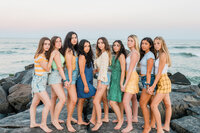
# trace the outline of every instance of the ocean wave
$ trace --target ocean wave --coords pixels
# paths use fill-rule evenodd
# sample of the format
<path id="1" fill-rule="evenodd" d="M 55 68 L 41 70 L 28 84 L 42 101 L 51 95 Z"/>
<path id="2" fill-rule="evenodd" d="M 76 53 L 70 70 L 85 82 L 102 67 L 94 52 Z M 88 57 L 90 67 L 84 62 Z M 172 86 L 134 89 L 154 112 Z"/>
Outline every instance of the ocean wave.
<path id="1" fill-rule="evenodd" d="M 18 52 L 12 51 L 0 51 L 0 54 L 13 54 Z"/>
<path id="2" fill-rule="evenodd" d="M 26 48 L 14 48 L 12 49 L 19 50 L 26 50 Z"/>
<path id="3" fill-rule="evenodd" d="M 173 48 L 181 49 L 192 48 L 196 49 L 197 47 L 199 50 L 200 46 L 174 46 Z"/>
<path id="4" fill-rule="evenodd" d="M 178 56 L 191 57 L 197 57 L 199 56 L 192 53 L 188 53 L 182 52 L 180 53 L 170 53 L 171 55 Z"/>

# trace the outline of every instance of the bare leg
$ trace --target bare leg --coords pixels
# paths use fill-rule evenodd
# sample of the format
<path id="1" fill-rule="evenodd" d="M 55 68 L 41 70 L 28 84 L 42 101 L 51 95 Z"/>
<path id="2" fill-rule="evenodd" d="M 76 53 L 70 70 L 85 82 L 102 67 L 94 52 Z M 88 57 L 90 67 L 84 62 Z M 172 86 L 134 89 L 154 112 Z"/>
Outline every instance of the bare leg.
<path id="1" fill-rule="evenodd" d="M 77 112 L 78 110 L 78 124 L 81 125 L 88 125 L 88 123 L 84 122 L 82 118 L 83 106 L 83 105 L 85 101 L 85 99 L 83 98 L 79 98 L 78 103 Z"/>
<path id="2" fill-rule="evenodd" d="M 164 133 L 162 127 L 161 118 L 160 113 L 158 109 L 158 106 L 161 101 L 162 101 L 166 94 L 164 94 L 156 93 L 156 94 L 151 104 L 151 108 L 153 112 L 157 125 L 157 133 Z"/>
<path id="3" fill-rule="evenodd" d="M 30 128 L 39 127 L 40 125 L 36 123 L 36 108 L 40 102 L 40 100 L 37 94 L 34 94 L 34 96 L 32 100 L 32 103 L 30 107 Z"/>
<path id="4" fill-rule="evenodd" d="M 123 104 L 125 109 L 127 120 L 127 127 L 121 131 L 124 133 L 130 132 L 133 128 L 132 123 L 132 111 L 130 106 L 130 102 L 133 95 L 134 94 L 132 94 L 125 92 L 123 99 Z"/>
<path id="5" fill-rule="evenodd" d="M 102 98 L 104 111 L 104 118 L 101 120 L 104 122 L 109 122 L 108 113 L 109 115 L 109 109 L 107 97 L 107 84 L 106 86 L 106 91 L 104 93 Z"/>
<path id="6" fill-rule="evenodd" d="M 149 109 L 147 107 L 148 102 L 150 101 L 151 95 L 150 96 L 147 92 L 146 94 L 146 89 L 143 89 L 142 92 L 140 99 L 140 107 L 141 107 L 144 119 L 144 128 L 143 133 L 149 133 L 151 129 L 151 127 L 149 121 Z"/>
<path id="7" fill-rule="evenodd" d="M 95 107 L 97 115 L 97 121 L 95 125 L 92 129 L 92 131 L 96 131 L 101 127 L 102 123 L 101 116 L 102 114 L 101 107 L 100 103 L 103 95 L 106 90 L 107 86 L 108 85 L 102 85 L 100 80 L 99 82 L 98 80 L 98 84 L 97 91 L 94 98 L 93 103 Z"/>
<path id="8" fill-rule="evenodd" d="M 52 123 L 58 130 L 62 130 L 63 128 L 59 123 L 59 116 L 62 109 L 65 103 L 66 99 L 66 98 L 63 87 L 62 88 L 62 84 L 56 84 L 52 85 L 52 87 L 54 91 L 58 97 L 59 98 L 59 102 L 56 104 L 54 112 L 54 117 L 52 118 L 54 118 L 52 122 Z"/>
<path id="9" fill-rule="evenodd" d="M 136 122 L 137 124 L 138 120 L 138 107 L 137 100 L 137 96 L 135 93 L 132 98 L 132 103 L 133 113 L 133 117 L 132 122 Z"/>
<path id="10" fill-rule="evenodd" d="M 94 104 L 93 106 L 92 115 L 90 119 L 90 124 L 91 122 L 94 126 L 96 123 L 96 110 Z M 94 97 L 93 98 L 94 100 Z"/>
<path id="11" fill-rule="evenodd" d="M 150 125 L 152 126 L 150 127 L 155 129 L 156 128 L 155 123 L 156 123 L 154 115 L 152 110 L 150 110 L 151 114 L 151 121 Z M 152 103 L 154 96 L 152 96 L 150 101 L 150 105 Z"/>
<path id="12" fill-rule="evenodd" d="M 69 94 L 67 92 L 67 99 L 66 103 L 67 107 L 67 112 L 69 110 L 69 106 L 70 100 Z M 74 118 L 73 117 L 72 115 L 71 121 L 75 123 L 79 122 Z"/>
<path id="13" fill-rule="evenodd" d="M 73 132 L 77 131 L 72 127 L 71 122 L 72 117 L 73 113 L 77 100 L 77 94 L 76 89 L 74 84 L 73 84 L 69 86 L 71 87 L 67 89 L 69 90 L 68 91 L 70 102 L 68 106 L 68 112 L 67 121 L 67 125 L 68 131 Z"/>
<path id="14" fill-rule="evenodd" d="M 165 118 L 165 123 L 163 127 L 164 130 L 169 131 L 170 131 L 170 122 L 172 113 L 171 104 L 169 93 L 168 95 L 167 93 L 163 100 L 165 107 L 166 111 Z"/>
<path id="15" fill-rule="evenodd" d="M 40 128 L 46 132 L 52 132 L 52 130 L 48 128 L 47 124 L 46 123 L 48 114 L 50 110 L 51 104 L 51 102 L 47 92 L 45 91 L 41 91 L 43 92 L 37 93 L 37 94 L 41 100 L 43 102 L 44 106 L 42 113 L 42 118 Z"/>
<path id="16" fill-rule="evenodd" d="M 117 130 L 120 129 L 123 123 L 123 119 L 122 118 L 120 109 L 118 103 L 114 101 L 110 101 L 110 105 L 115 113 L 116 114 L 118 123 L 117 124 L 117 125 L 113 128 Z"/>

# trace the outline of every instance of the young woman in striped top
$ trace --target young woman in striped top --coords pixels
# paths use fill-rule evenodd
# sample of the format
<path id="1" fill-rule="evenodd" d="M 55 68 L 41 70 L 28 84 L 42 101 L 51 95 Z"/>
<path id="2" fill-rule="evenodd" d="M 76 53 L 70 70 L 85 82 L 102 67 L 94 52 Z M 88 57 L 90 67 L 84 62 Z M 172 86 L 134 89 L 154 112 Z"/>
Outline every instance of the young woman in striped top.
<path id="1" fill-rule="evenodd" d="M 41 38 L 35 55 L 34 58 L 34 71 L 35 71 L 32 82 L 31 87 L 32 85 L 32 92 L 33 96 L 32 103 L 30 109 L 30 128 L 39 127 L 46 132 L 51 132 L 52 130 L 47 127 L 46 122 L 49 111 L 51 106 L 51 102 L 47 92 L 46 93 L 47 74 L 51 68 L 52 62 L 54 57 L 56 53 L 54 52 L 51 53 L 51 57 L 49 52 L 50 46 L 50 39 L 46 37 L 42 37 L 44 38 Z M 42 113 L 42 119 L 41 124 L 37 124 L 35 119 L 36 115 L 36 109 L 41 100 L 42 101 L 44 105 L 44 107 Z"/>

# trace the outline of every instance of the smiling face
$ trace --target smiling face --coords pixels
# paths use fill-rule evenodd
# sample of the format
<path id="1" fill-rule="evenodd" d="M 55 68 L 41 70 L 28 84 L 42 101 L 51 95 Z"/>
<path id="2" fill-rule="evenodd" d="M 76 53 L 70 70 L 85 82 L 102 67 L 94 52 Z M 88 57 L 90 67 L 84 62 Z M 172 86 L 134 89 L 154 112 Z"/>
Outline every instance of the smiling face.
<path id="1" fill-rule="evenodd" d="M 143 40 L 141 46 L 142 50 L 146 52 L 148 52 L 149 51 L 151 47 L 150 43 L 146 40 Z"/>
<path id="2" fill-rule="evenodd" d="M 85 41 L 84 48 L 84 52 L 87 54 L 90 50 L 90 43 L 86 42 Z"/>
<path id="3" fill-rule="evenodd" d="M 98 41 L 98 45 L 97 43 L 99 49 L 102 51 L 103 50 L 105 50 L 105 45 L 102 39 L 99 39 Z"/>
<path id="4" fill-rule="evenodd" d="M 113 49 L 115 53 L 118 53 L 120 51 L 121 47 L 121 45 L 117 42 L 116 41 L 113 45 Z"/>
<path id="5" fill-rule="evenodd" d="M 72 34 L 71 42 L 73 46 L 76 45 L 78 40 L 76 34 Z"/>
<path id="6" fill-rule="evenodd" d="M 60 38 L 57 38 L 55 42 L 55 48 L 59 50 L 61 48 L 62 44 L 62 42 Z"/>
<path id="7" fill-rule="evenodd" d="M 127 45 L 129 48 L 130 49 L 133 47 L 135 47 L 135 42 L 133 38 L 129 37 L 128 38 Z"/>
<path id="8" fill-rule="evenodd" d="M 49 40 L 45 40 L 43 46 L 43 50 L 46 51 L 44 52 L 49 51 L 50 47 L 50 41 Z"/>
<path id="9" fill-rule="evenodd" d="M 156 39 L 155 41 L 154 39 L 154 47 L 156 51 L 162 50 L 161 49 L 161 40 Z"/>

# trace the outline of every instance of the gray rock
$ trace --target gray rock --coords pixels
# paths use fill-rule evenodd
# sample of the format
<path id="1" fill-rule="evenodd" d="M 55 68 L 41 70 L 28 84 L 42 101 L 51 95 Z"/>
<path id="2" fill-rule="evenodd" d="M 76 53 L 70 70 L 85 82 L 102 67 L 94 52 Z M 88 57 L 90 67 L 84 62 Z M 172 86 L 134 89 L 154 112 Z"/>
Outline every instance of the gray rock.
<path id="1" fill-rule="evenodd" d="M 34 69 L 30 69 L 26 71 L 20 83 L 23 84 L 31 84 L 34 71 Z"/>
<path id="2" fill-rule="evenodd" d="M 200 82 L 198 85 L 199 89 L 200 87 Z"/>
<path id="3" fill-rule="evenodd" d="M 18 111 L 22 111 L 26 109 L 26 105 L 30 102 L 32 98 L 31 93 L 31 86 L 29 85 L 20 84 L 16 84 L 16 85 L 10 88 L 9 90 L 9 94 L 7 98 L 9 103 Z"/>
<path id="4" fill-rule="evenodd" d="M 7 97 L 7 95 L 3 88 L 0 86 L 0 113 L 5 114 L 9 112 L 9 103 L 6 97 Z"/>
<path id="5" fill-rule="evenodd" d="M 191 115 L 195 116 L 196 115 L 200 115 L 200 106 L 196 106 L 194 107 L 188 108 L 187 111 L 187 115 Z"/>
<path id="6" fill-rule="evenodd" d="M 28 70 L 34 68 L 34 64 L 30 64 L 26 66 L 25 65 L 25 70 Z"/>
<path id="7" fill-rule="evenodd" d="M 13 82 L 17 83 L 16 84 L 21 82 L 23 77 L 26 72 L 27 71 L 20 71 L 22 72 L 17 72 L 14 77 L 13 80 Z"/>
<path id="8" fill-rule="evenodd" d="M 197 117 L 191 116 L 186 116 L 184 117 L 183 117 L 179 119 L 172 120 L 170 124 L 172 129 L 176 131 L 176 132 L 183 133 L 198 133 L 200 130 L 200 118 L 198 115 Z"/>
<path id="9" fill-rule="evenodd" d="M 15 82 L 11 81 L 7 81 L 9 82 L 4 82 L 3 81 L 2 86 L 8 96 L 9 93 L 8 92 L 9 88 L 15 85 Z"/>
<path id="10" fill-rule="evenodd" d="M 170 76 L 171 82 L 175 84 L 186 85 L 191 85 L 191 83 L 184 75 L 179 72 L 175 73 L 174 75 Z"/>

